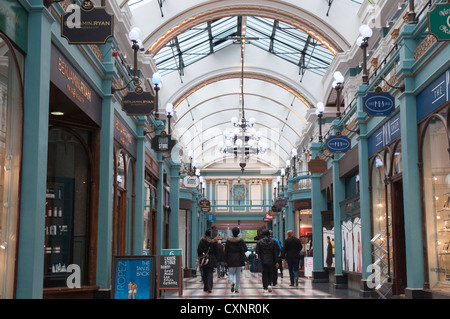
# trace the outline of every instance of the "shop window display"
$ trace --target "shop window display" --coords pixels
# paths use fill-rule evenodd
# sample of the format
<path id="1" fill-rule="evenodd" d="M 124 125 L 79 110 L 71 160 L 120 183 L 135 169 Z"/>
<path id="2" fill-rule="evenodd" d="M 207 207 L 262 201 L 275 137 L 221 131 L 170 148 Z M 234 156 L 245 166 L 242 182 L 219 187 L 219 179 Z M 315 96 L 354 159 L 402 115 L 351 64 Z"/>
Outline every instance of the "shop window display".
<path id="1" fill-rule="evenodd" d="M 65 286 L 68 274 L 67 267 L 72 264 L 78 265 L 81 270 L 81 283 L 85 284 L 86 279 L 88 246 L 90 177 L 90 164 L 86 146 L 89 142 L 89 133 L 81 131 L 76 132 L 65 128 L 52 127 L 49 132 L 48 163 L 46 198 L 45 225 L 44 267 L 44 288 Z"/>
<path id="2" fill-rule="evenodd" d="M 447 129 L 444 123 L 447 114 L 441 111 L 441 114 L 432 116 L 431 119 L 422 125 L 423 138 L 422 143 L 423 179 L 424 204 L 425 212 L 428 273 L 429 288 L 450 291 L 450 161 L 449 154 L 447 150 L 448 144 Z"/>
<path id="3" fill-rule="evenodd" d="M 23 102 L 22 75 L 23 57 L 13 47 L 7 38 L 0 31 L 0 208 L 0 299 L 14 297 L 14 290 L 17 229 L 20 195 L 20 175 L 22 140 L 23 112 Z"/>

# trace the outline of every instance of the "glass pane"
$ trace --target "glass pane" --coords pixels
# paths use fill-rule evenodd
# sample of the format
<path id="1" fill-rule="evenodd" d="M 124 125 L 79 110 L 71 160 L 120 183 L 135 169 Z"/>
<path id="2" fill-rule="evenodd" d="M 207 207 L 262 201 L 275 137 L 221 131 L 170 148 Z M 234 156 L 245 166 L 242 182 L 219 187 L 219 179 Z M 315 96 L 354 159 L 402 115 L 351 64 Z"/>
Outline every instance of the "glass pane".
<path id="1" fill-rule="evenodd" d="M 19 175 L 21 163 L 22 135 L 22 98 L 19 84 L 21 80 L 16 68 L 13 58 L 13 53 L 9 49 L 4 40 L 0 36 L 0 299 L 7 298 L 13 298 L 14 284 L 14 276 L 16 256 L 16 246 L 19 199 Z M 19 63 L 23 63 L 23 58 L 17 52 L 13 52 L 18 57 Z"/>
<path id="2" fill-rule="evenodd" d="M 425 135 L 422 152 L 423 156 L 424 184 L 424 197 L 426 220 L 426 234 L 427 240 L 429 281 L 431 288 L 450 288 L 450 179 L 450 164 L 449 155 L 447 149 L 444 145 L 448 145 L 446 130 L 442 121 L 435 118 L 429 125 Z"/>
<path id="3" fill-rule="evenodd" d="M 51 129 L 49 133 L 48 156 L 46 200 L 44 261 L 44 287 L 59 287 L 66 286 L 67 268 L 71 263 L 79 266 L 81 270 L 81 283 L 85 284 L 87 265 L 88 230 L 90 199 L 90 172 L 88 155 L 84 147 L 76 137 L 66 130 L 60 129 Z M 88 133 L 80 131 L 79 135 L 84 139 L 88 139 Z"/>

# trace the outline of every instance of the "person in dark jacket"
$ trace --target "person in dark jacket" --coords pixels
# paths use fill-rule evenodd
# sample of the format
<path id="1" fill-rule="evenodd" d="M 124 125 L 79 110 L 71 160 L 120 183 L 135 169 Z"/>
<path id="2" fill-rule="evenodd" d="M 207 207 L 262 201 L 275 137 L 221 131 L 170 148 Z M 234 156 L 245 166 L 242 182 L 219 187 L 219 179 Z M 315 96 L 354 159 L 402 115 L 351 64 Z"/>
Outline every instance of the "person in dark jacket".
<path id="1" fill-rule="evenodd" d="M 333 258 L 332 246 L 331 241 L 329 236 L 327 236 L 327 250 L 326 263 L 327 267 L 331 267 L 332 265 L 332 256 Z"/>
<path id="2" fill-rule="evenodd" d="M 205 236 L 200 239 L 197 250 L 197 254 L 199 257 L 205 254 L 209 254 L 209 259 L 208 263 L 201 267 L 203 272 L 203 277 L 204 291 L 210 293 L 212 292 L 213 284 L 213 274 L 217 263 L 216 259 L 217 249 L 217 241 L 211 237 L 211 230 L 207 229 L 205 233 Z"/>
<path id="3" fill-rule="evenodd" d="M 216 257 L 217 263 L 217 274 L 218 278 L 224 277 L 225 270 L 224 261 L 224 247 L 221 240 L 218 240 L 217 247 L 217 253 Z"/>
<path id="4" fill-rule="evenodd" d="M 282 254 L 284 259 L 287 261 L 290 278 L 290 286 L 294 286 L 294 281 L 296 286 L 298 286 L 298 278 L 300 257 L 300 253 L 302 246 L 300 239 L 295 237 L 293 231 L 289 230 L 287 233 L 287 238 L 284 243 Z"/>
<path id="5" fill-rule="evenodd" d="M 243 237 L 238 236 L 240 232 L 239 228 L 235 227 L 232 230 L 232 237 L 228 237 L 226 242 L 224 259 L 227 266 L 228 267 L 229 277 L 231 284 L 231 292 L 238 293 L 240 279 L 241 267 L 245 265 L 245 253 L 247 250 L 247 246 L 242 238 Z"/>
<path id="6" fill-rule="evenodd" d="M 262 266 L 262 276 L 263 288 L 266 293 L 266 291 L 271 292 L 273 287 L 271 286 L 273 278 L 273 272 L 277 263 L 277 254 L 278 250 L 277 248 L 277 244 L 274 239 L 271 238 L 269 230 L 265 230 L 261 233 L 262 237 L 257 243 L 256 248 L 256 252 L 261 260 Z"/>

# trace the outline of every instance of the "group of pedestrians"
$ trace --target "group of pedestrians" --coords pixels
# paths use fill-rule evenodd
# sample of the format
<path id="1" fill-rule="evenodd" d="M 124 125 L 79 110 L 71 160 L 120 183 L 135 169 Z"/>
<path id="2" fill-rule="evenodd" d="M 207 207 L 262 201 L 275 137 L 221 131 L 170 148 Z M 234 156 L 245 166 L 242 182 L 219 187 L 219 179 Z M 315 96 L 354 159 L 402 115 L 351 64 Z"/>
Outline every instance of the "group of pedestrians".
<path id="1" fill-rule="evenodd" d="M 248 249 L 246 243 L 239 234 L 240 232 L 239 228 L 235 227 L 232 230 L 232 236 L 227 238 L 225 248 L 215 239 L 211 237 L 211 231 L 207 230 L 204 237 L 200 240 L 197 251 L 199 257 L 207 256 L 208 262 L 200 267 L 205 292 L 211 293 L 213 286 L 213 273 L 216 268 L 219 279 L 223 275 L 222 266 L 227 267 L 231 286 L 231 292 L 235 293 L 239 293 L 239 287 L 241 270 L 247 259 L 245 254 Z M 301 241 L 295 237 L 293 231 L 287 231 L 287 238 L 282 247 L 278 239 L 274 238 L 269 230 L 264 230 L 261 235 L 261 239 L 256 243 L 256 251 L 262 264 L 262 282 L 264 292 L 272 292 L 272 287 L 277 285 L 278 269 L 281 269 L 281 277 L 282 275 L 282 260 L 287 261 L 290 279 L 290 286 L 298 286 L 298 278 L 300 259 L 300 252 L 302 249 Z"/>

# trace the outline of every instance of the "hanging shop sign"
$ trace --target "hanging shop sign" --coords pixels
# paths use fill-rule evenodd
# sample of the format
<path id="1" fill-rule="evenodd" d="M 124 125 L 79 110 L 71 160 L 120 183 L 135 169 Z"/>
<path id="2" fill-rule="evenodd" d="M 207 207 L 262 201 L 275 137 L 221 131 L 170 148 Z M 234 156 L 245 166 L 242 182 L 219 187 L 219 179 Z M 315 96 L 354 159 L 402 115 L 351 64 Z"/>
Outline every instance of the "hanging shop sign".
<path id="1" fill-rule="evenodd" d="M 434 36 L 435 36 L 438 41 L 450 41 L 450 3 L 442 3 L 440 4 L 436 4 L 432 10 L 428 12 L 429 33 Z"/>
<path id="2" fill-rule="evenodd" d="M 176 143 L 176 141 L 171 139 L 171 135 L 169 135 L 164 131 L 159 135 L 157 135 L 152 139 L 151 144 L 154 151 L 159 152 L 166 152 L 166 151 L 170 152 Z"/>
<path id="3" fill-rule="evenodd" d="M 77 45 L 84 44 L 105 44 L 108 39 L 114 35 L 114 16 L 107 13 L 105 8 L 95 8 L 92 1 L 83 1 L 81 7 L 77 5 L 69 5 L 65 14 L 61 16 L 61 36 L 67 39 L 69 44 Z"/>
<path id="4" fill-rule="evenodd" d="M 316 173 L 320 174 L 325 172 L 327 169 L 327 164 L 325 160 L 321 159 L 317 156 L 313 159 L 311 159 L 308 163 L 308 169 L 312 174 Z"/>
<path id="5" fill-rule="evenodd" d="M 199 183 L 199 178 L 196 176 L 185 176 L 183 180 L 183 185 L 188 188 L 194 188 L 198 187 Z"/>
<path id="6" fill-rule="evenodd" d="M 286 206 L 286 200 L 283 198 L 278 198 L 275 202 L 275 208 L 276 206 L 279 210 L 280 209 Z"/>
<path id="7" fill-rule="evenodd" d="M 269 220 L 271 220 L 275 217 L 271 215 L 267 212 L 264 217 L 264 219 Z"/>
<path id="8" fill-rule="evenodd" d="M 144 92 L 141 87 L 137 87 L 135 91 L 128 92 L 123 98 L 122 104 L 122 108 L 128 116 L 150 116 L 154 108 L 154 104 L 155 100 L 153 96 L 152 96 L 150 92 Z"/>
<path id="9" fill-rule="evenodd" d="M 207 216 L 207 220 L 210 222 L 214 222 L 216 221 L 216 217 L 212 214 L 208 214 Z"/>
<path id="10" fill-rule="evenodd" d="M 210 212 L 211 208 L 211 204 L 209 200 L 205 199 L 201 199 L 203 200 L 200 200 L 198 205 L 199 205 L 200 210 L 204 213 L 206 213 Z"/>
<path id="11" fill-rule="evenodd" d="M 269 210 L 267 213 L 268 215 L 274 217 L 278 215 L 277 212 L 273 211 L 274 210 Z"/>
<path id="12" fill-rule="evenodd" d="M 326 142 L 326 146 L 330 153 L 346 153 L 351 147 L 351 143 L 350 139 L 346 136 L 340 134 L 342 133 L 338 132 L 337 134 L 329 137 Z"/>
<path id="13" fill-rule="evenodd" d="M 394 111 L 395 107 L 395 100 L 393 96 L 386 92 L 369 92 L 363 99 L 363 107 L 365 112 L 370 116 L 385 116 L 390 115 Z"/>

